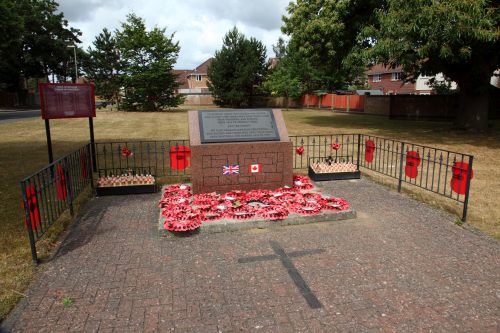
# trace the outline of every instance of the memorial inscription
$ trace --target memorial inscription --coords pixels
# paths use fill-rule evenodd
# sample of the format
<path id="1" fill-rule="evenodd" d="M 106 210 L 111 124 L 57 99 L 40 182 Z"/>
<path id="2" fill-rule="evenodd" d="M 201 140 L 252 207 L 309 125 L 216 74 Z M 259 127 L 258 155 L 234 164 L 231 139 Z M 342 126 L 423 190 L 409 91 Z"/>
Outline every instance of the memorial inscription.
<path id="1" fill-rule="evenodd" d="M 201 143 L 239 142 L 260 141 L 279 141 L 280 139 L 275 120 L 272 110 L 263 110 L 248 109 L 244 110 L 203 110 L 198 112 L 199 120 Z"/>

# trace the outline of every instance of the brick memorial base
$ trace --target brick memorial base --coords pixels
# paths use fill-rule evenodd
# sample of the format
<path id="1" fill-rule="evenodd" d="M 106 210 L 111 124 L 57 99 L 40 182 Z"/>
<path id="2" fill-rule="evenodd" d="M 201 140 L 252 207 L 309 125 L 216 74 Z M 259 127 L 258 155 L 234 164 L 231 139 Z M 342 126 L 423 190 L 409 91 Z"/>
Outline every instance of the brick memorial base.
<path id="1" fill-rule="evenodd" d="M 202 143 L 200 132 L 199 111 L 188 111 L 190 145 L 192 156 L 192 189 L 194 194 L 213 192 L 223 193 L 234 190 L 241 190 L 248 191 L 254 189 L 274 189 L 285 186 L 292 186 L 293 182 L 292 159 L 292 144 L 289 138 L 282 114 L 280 109 L 272 109 L 279 137 L 279 141 L 226 142 L 222 143 Z M 239 174 L 223 174 L 223 167 L 229 165 L 239 167 Z M 254 173 L 250 172 L 250 166 L 258 164 L 261 171 Z M 252 110 L 245 110 L 245 112 L 252 112 Z"/>

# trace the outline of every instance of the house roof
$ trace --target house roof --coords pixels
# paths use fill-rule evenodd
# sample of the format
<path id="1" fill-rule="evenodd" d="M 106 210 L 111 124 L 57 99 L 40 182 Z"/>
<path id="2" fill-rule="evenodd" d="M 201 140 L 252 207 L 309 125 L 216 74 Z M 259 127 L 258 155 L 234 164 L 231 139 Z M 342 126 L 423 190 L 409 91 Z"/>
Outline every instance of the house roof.
<path id="1" fill-rule="evenodd" d="M 375 64 L 369 69 L 365 72 L 367 76 L 368 75 L 380 74 L 389 73 L 402 72 L 402 67 L 400 66 L 398 66 L 394 68 L 390 68 L 385 66 L 381 64 Z"/>
<path id="2" fill-rule="evenodd" d="M 179 85 L 179 89 L 185 89 L 189 88 L 188 82 L 187 79 L 188 75 L 192 72 L 191 70 L 179 69 L 174 69 L 173 72 L 176 76 L 177 74 Z"/>
<path id="3" fill-rule="evenodd" d="M 209 66 L 213 60 L 213 58 L 210 58 L 198 66 L 187 75 L 207 75 Z"/>

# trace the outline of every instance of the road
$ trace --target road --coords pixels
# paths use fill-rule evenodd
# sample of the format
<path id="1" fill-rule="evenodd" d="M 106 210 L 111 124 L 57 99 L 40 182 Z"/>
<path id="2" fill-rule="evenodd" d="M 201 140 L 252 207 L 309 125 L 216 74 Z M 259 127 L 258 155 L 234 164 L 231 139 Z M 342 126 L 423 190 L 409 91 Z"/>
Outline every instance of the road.
<path id="1" fill-rule="evenodd" d="M 6 110 L 0 109 L 0 123 L 4 123 L 9 122 L 20 120 L 26 118 L 41 117 L 40 111 L 39 109 L 25 110 Z"/>

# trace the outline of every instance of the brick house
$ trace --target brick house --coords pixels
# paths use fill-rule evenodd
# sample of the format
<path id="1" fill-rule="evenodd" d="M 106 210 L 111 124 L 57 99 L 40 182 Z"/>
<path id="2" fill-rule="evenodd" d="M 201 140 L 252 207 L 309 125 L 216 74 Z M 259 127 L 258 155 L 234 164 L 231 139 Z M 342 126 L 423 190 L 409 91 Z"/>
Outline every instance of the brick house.
<path id="1" fill-rule="evenodd" d="M 373 67 L 365 72 L 368 78 L 368 83 L 372 90 L 378 90 L 382 91 L 385 95 L 394 94 L 415 94 L 415 84 L 410 82 L 404 82 L 402 79 L 402 69 L 400 66 L 395 68 L 388 68 L 384 66 L 376 63 Z"/>
<path id="2" fill-rule="evenodd" d="M 192 70 L 180 69 L 174 69 L 173 71 L 178 77 L 179 87 L 176 93 L 184 95 L 186 99 L 184 103 L 186 105 L 213 105 L 213 98 L 207 86 L 208 78 L 208 68 L 213 59 L 214 58 L 210 58 Z"/>
<path id="3" fill-rule="evenodd" d="M 402 79 L 402 67 L 400 66 L 393 68 L 388 68 L 380 64 L 376 64 L 370 69 L 365 72 L 368 78 L 368 83 L 372 89 L 381 90 L 385 95 L 396 94 L 405 94 L 428 95 L 435 93 L 429 83 L 432 78 L 438 82 L 443 82 L 447 80 L 441 72 L 433 76 L 420 75 L 414 82 L 404 82 Z M 457 85 L 455 82 L 451 82 L 451 89 L 453 90 L 457 89 Z"/>
<path id="4" fill-rule="evenodd" d="M 208 68 L 213 59 L 214 58 L 210 58 L 192 70 L 178 69 L 174 69 L 174 74 L 178 74 L 178 82 L 180 83 L 179 90 L 181 91 L 193 89 L 199 89 L 208 88 L 207 84 L 208 80 Z M 184 91 L 187 93 L 188 91 Z"/>

